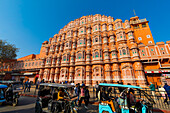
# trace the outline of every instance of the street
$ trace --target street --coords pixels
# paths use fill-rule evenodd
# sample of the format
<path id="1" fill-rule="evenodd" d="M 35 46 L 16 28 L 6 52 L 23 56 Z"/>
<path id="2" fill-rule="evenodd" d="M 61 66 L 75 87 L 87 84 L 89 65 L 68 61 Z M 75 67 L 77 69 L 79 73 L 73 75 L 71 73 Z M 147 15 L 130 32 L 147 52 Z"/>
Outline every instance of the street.
<path id="1" fill-rule="evenodd" d="M 13 107 L 13 106 L 9 104 L 0 106 L 0 113 L 34 113 L 35 111 L 34 106 L 35 108 L 35 104 L 36 98 L 34 97 L 21 96 L 19 99 L 19 104 L 15 107 Z M 86 110 L 84 107 L 84 105 L 83 103 L 81 107 L 79 107 L 79 113 L 97 113 L 98 106 L 97 105 L 93 105 L 89 104 L 88 108 L 90 109 Z"/>
<path id="2" fill-rule="evenodd" d="M 15 107 L 13 107 L 13 106 L 9 104 L 1 106 L 0 107 L 0 113 L 34 113 L 35 110 L 34 110 L 36 98 L 31 97 L 27 97 L 21 96 L 19 99 L 19 104 Z"/>

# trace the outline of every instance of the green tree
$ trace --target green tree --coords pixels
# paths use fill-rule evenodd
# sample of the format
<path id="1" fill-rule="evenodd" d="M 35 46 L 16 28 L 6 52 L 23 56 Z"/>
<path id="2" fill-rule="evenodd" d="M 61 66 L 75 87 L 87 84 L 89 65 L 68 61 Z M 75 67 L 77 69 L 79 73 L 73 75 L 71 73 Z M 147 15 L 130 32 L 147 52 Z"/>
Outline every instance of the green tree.
<path id="1" fill-rule="evenodd" d="M 16 48 L 14 44 L 9 44 L 8 42 L 1 40 L 0 41 L 0 66 L 5 62 L 7 62 L 12 59 L 15 59 L 17 55 L 16 53 L 18 52 L 18 48 Z"/>

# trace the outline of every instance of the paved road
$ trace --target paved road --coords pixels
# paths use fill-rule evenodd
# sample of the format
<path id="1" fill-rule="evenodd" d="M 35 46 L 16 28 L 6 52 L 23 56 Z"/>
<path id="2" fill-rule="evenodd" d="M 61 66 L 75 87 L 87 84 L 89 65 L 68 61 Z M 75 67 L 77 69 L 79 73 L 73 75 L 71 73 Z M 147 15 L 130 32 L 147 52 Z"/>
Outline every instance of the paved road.
<path id="1" fill-rule="evenodd" d="M 34 113 L 35 109 L 34 111 L 35 102 L 36 98 L 31 97 L 27 97 L 21 96 L 19 99 L 19 104 L 15 107 L 14 107 L 9 104 L 1 106 L 0 107 L 0 113 Z"/>
<path id="2" fill-rule="evenodd" d="M 36 98 L 32 97 L 21 96 L 19 99 L 19 104 L 15 107 L 14 107 L 9 104 L 1 106 L 0 107 L 0 113 L 33 113 L 36 111 L 34 110 Z M 94 105 L 89 105 L 88 108 L 90 109 L 86 109 L 85 110 L 84 105 L 83 103 L 81 107 L 79 107 L 79 113 L 97 113 L 98 106 Z"/>

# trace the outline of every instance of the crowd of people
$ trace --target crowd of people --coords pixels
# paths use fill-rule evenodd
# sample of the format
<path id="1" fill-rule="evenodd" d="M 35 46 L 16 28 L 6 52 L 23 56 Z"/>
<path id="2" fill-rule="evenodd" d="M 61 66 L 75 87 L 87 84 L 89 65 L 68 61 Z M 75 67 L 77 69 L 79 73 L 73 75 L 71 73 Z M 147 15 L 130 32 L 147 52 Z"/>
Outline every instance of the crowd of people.
<path id="1" fill-rule="evenodd" d="M 82 101 L 86 102 L 84 107 L 87 109 L 88 109 L 87 107 L 89 102 L 90 96 L 88 88 L 88 86 L 84 86 L 86 85 L 82 82 L 81 86 L 80 83 L 76 84 L 74 84 L 74 81 L 69 82 L 67 81 L 63 81 L 65 82 L 60 82 L 60 84 L 68 84 L 73 85 L 75 86 L 74 90 L 74 94 L 78 97 L 77 100 L 77 105 L 80 106 L 81 106 Z M 158 91 L 156 91 L 156 89 L 155 85 L 151 82 L 150 81 L 150 86 L 149 86 L 152 96 L 153 94 L 154 100 L 156 96 L 155 92 L 159 92 L 159 94 L 163 97 L 164 101 L 164 103 L 170 104 L 168 102 L 168 98 L 170 101 L 170 86 L 168 86 L 166 82 L 164 86 L 163 85 L 158 87 Z M 100 90 L 98 81 L 96 81 L 96 85 L 94 87 L 96 94 L 96 100 L 99 100 L 100 98 L 99 92 Z M 31 83 L 28 78 L 28 80 L 24 83 L 24 92 L 27 91 L 29 91 L 30 93 Z M 37 80 L 36 85 L 36 89 L 38 89 L 40 83 L 45 83 L 44 79 L 41 81 Z M 124 90 L 120 87 L 119 90 L 121 92 Z M 118 81 L 117 83 L 119 84 L 123 84 L 123 83 Z M 106 97 L 103 93 L 102 97 Z M 51 83 L 55 83 L 53 80 L 52 82 L 48 82 Z M 101 92 L 100 94 L 102 94 Z"/>
<path id="2" fill-rule="evenodd" d="M 76 84 L 74 90 L 75 95 L 78 97 L 77 100 L 78 106 L 81 106 L 82 101 L 86 102 L 85 103 L 85 106 L 83 106 L 87 109 L 89 108 L 87 107 L 89 102 L 90 94 L 89 93 L 88 86 L 84 86 L 86 85 L 82 82 L 82 84 L 80 87 L 80 83 Z"/>
<path id="3" fill-rule="evenodd" d="M 156 91 L 155 83 L 154 85 L 151 81 L 150 84 L 150 86 L 149 87 L 154 98 L 155 100 L 156 98 L 154 97 L 158 96 L 163 97 L 164 101 L 164 103 L 170 104 L 168 102 L 168 98 L 170 101 L 170 86 L 167 85 L 167 83 L 163 83 L 165 84 L 157 87 L 158 91 Z M 156 94 L 157 93 L 159 94 Z"/>

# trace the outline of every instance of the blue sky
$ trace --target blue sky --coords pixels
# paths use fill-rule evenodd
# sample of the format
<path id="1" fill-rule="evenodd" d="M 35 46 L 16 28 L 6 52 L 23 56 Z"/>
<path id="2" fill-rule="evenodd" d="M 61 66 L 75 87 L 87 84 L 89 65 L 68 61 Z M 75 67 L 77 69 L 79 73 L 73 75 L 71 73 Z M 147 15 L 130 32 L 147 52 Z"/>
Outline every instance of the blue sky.
<path id="1" fill-rule="evenodd" d="M 111 0 L 67 0 L 69 1 L 63 0 L 0 0 L 0 39 L 5 40 L 11 43 L 16 45 L 16 47 L 20 49 L 18 53 L 18 58 L 31 54 L 39 54 L 42 42 L 46 41 L 55 34 L 68 23 L 73 20 L 81 17 L 85 15 L 100 14 L 114 17 L 114 19 L 120 18 L 124 21 L 126 19 L 130 19 L 130 17 L 134 16 L 133 9 L 135 9 L 137 15 L 140 19 L 145 18 L 150 21 L 149 23 L 155 42 L 164 41 L 170 40 L 170 28 L 169 30 L 170 24 L 170 0 Z"/>

